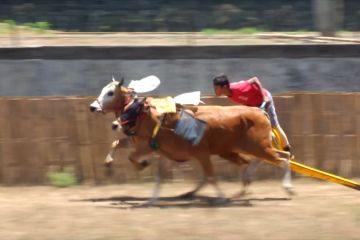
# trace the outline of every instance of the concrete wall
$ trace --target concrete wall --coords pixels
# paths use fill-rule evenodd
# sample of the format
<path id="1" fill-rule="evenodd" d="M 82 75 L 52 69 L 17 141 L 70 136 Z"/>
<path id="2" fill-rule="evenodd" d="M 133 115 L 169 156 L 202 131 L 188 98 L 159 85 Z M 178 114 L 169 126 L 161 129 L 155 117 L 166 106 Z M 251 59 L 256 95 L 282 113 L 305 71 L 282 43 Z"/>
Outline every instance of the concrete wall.
<path id="1" fill-rule="evenodd" d="M 275 45 L 273 46 L 224 46 L 190 47 L 71 47 L 11 48 L 0 49 L 0 96 L 23 96 L 78 95 L 82 96 L 97 95 L 102 87 L 110 81 L 113 74 L 117 77 L 123 76 L 127 79 L 138 79 L 153 74 L 158 76 L 163 84 L 152 94 L 171 95 L 194 90 L 201 90 L 205 95 L 212 94 L 211 80 L 213 76 L 225 72 L 233 82 L 255 76 L 260 78 L 266 88 L 273 92 L 296 91 L 360 91 L 360 45 Z"/>

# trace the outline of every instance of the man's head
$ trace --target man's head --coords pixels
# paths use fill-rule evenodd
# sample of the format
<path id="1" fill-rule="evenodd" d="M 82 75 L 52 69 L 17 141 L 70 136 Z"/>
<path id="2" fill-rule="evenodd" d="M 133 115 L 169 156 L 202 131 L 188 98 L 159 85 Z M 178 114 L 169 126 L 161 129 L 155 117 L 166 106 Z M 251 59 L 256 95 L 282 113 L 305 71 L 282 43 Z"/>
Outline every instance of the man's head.
<path id="1" fill-rule="evenodd" d="M 230 84 L 228 79 L 226 75 L 224 74 L 220 74 L 213 79 L 213 83 L 214 91 L 216 95 L 217 96 L 221 96 L 225 95 L 226 96 L 230 96 L 231 94 L 231 92 L 229 88 Z"/>

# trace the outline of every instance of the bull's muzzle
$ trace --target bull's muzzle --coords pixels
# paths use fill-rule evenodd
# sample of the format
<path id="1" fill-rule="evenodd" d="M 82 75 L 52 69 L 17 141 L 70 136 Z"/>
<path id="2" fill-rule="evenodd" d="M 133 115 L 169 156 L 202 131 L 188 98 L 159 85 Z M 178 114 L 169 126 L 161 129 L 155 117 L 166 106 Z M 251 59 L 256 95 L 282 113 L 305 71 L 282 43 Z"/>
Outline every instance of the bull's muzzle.
<path id="1" fill-rule="evenodd" d="M 97 100 L 93 102 L 89 105 L 89 110 L 92 112 L 103 112 L 102 109 L 102 108 L 99 102 Z"/>
<path id="2" fill-rule="evenodd" d="M 89 107 L 90 112 L 94 112 L 98 109 L 96 107 L 92 106 Z"/>

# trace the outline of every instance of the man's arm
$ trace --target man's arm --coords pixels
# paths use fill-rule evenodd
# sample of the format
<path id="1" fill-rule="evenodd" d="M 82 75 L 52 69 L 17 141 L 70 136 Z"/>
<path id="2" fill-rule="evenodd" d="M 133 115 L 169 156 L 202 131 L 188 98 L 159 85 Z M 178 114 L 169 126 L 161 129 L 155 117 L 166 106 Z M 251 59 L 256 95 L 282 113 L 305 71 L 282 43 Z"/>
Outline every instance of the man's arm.
<path id="1" fill-rule="evenodd" d="M 254 77 L 248 80 L 249 83 L 257 85 L 259 88 L 260 89 L 261 89 L 263 96 L 263 101 L 268 102 L 270 100 L 263 90 L 263 87 L 261 83 L 257 77 Z"/>

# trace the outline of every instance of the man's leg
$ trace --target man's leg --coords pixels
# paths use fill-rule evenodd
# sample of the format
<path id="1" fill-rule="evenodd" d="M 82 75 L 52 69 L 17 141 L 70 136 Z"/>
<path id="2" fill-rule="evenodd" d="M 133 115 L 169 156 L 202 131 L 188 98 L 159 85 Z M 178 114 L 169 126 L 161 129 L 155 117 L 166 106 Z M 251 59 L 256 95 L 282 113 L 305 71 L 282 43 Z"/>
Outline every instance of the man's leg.
<path id="1" fill-rule="evenodd" d="M 293 157 L 293 153 L 292 155 L 290 144 L 286 135 L 284 131 L 280 125 L 277 116 L 275 106 L 273 100 L 272 95 L 267 91 L 270 100 L 270 104 L 269 106 L 266 110 L 269 115 L 271 121 L 271 125 L 273 129 L 274 127 L 278 134 L 281 139 L 282 148 L 283 150 L 288 152 L 291 154 L 291 158 Z"/>
<path id="2" fill-rule="evenodd" d="M 281 142 L 282 146 L 281 146 L 284 151 L 286 151 L 290 152 L 290 144 L 284 131 L 279 124 L 273 127 L 276 131 L 277 131 L 278 135 L 281 139 Z"/>

